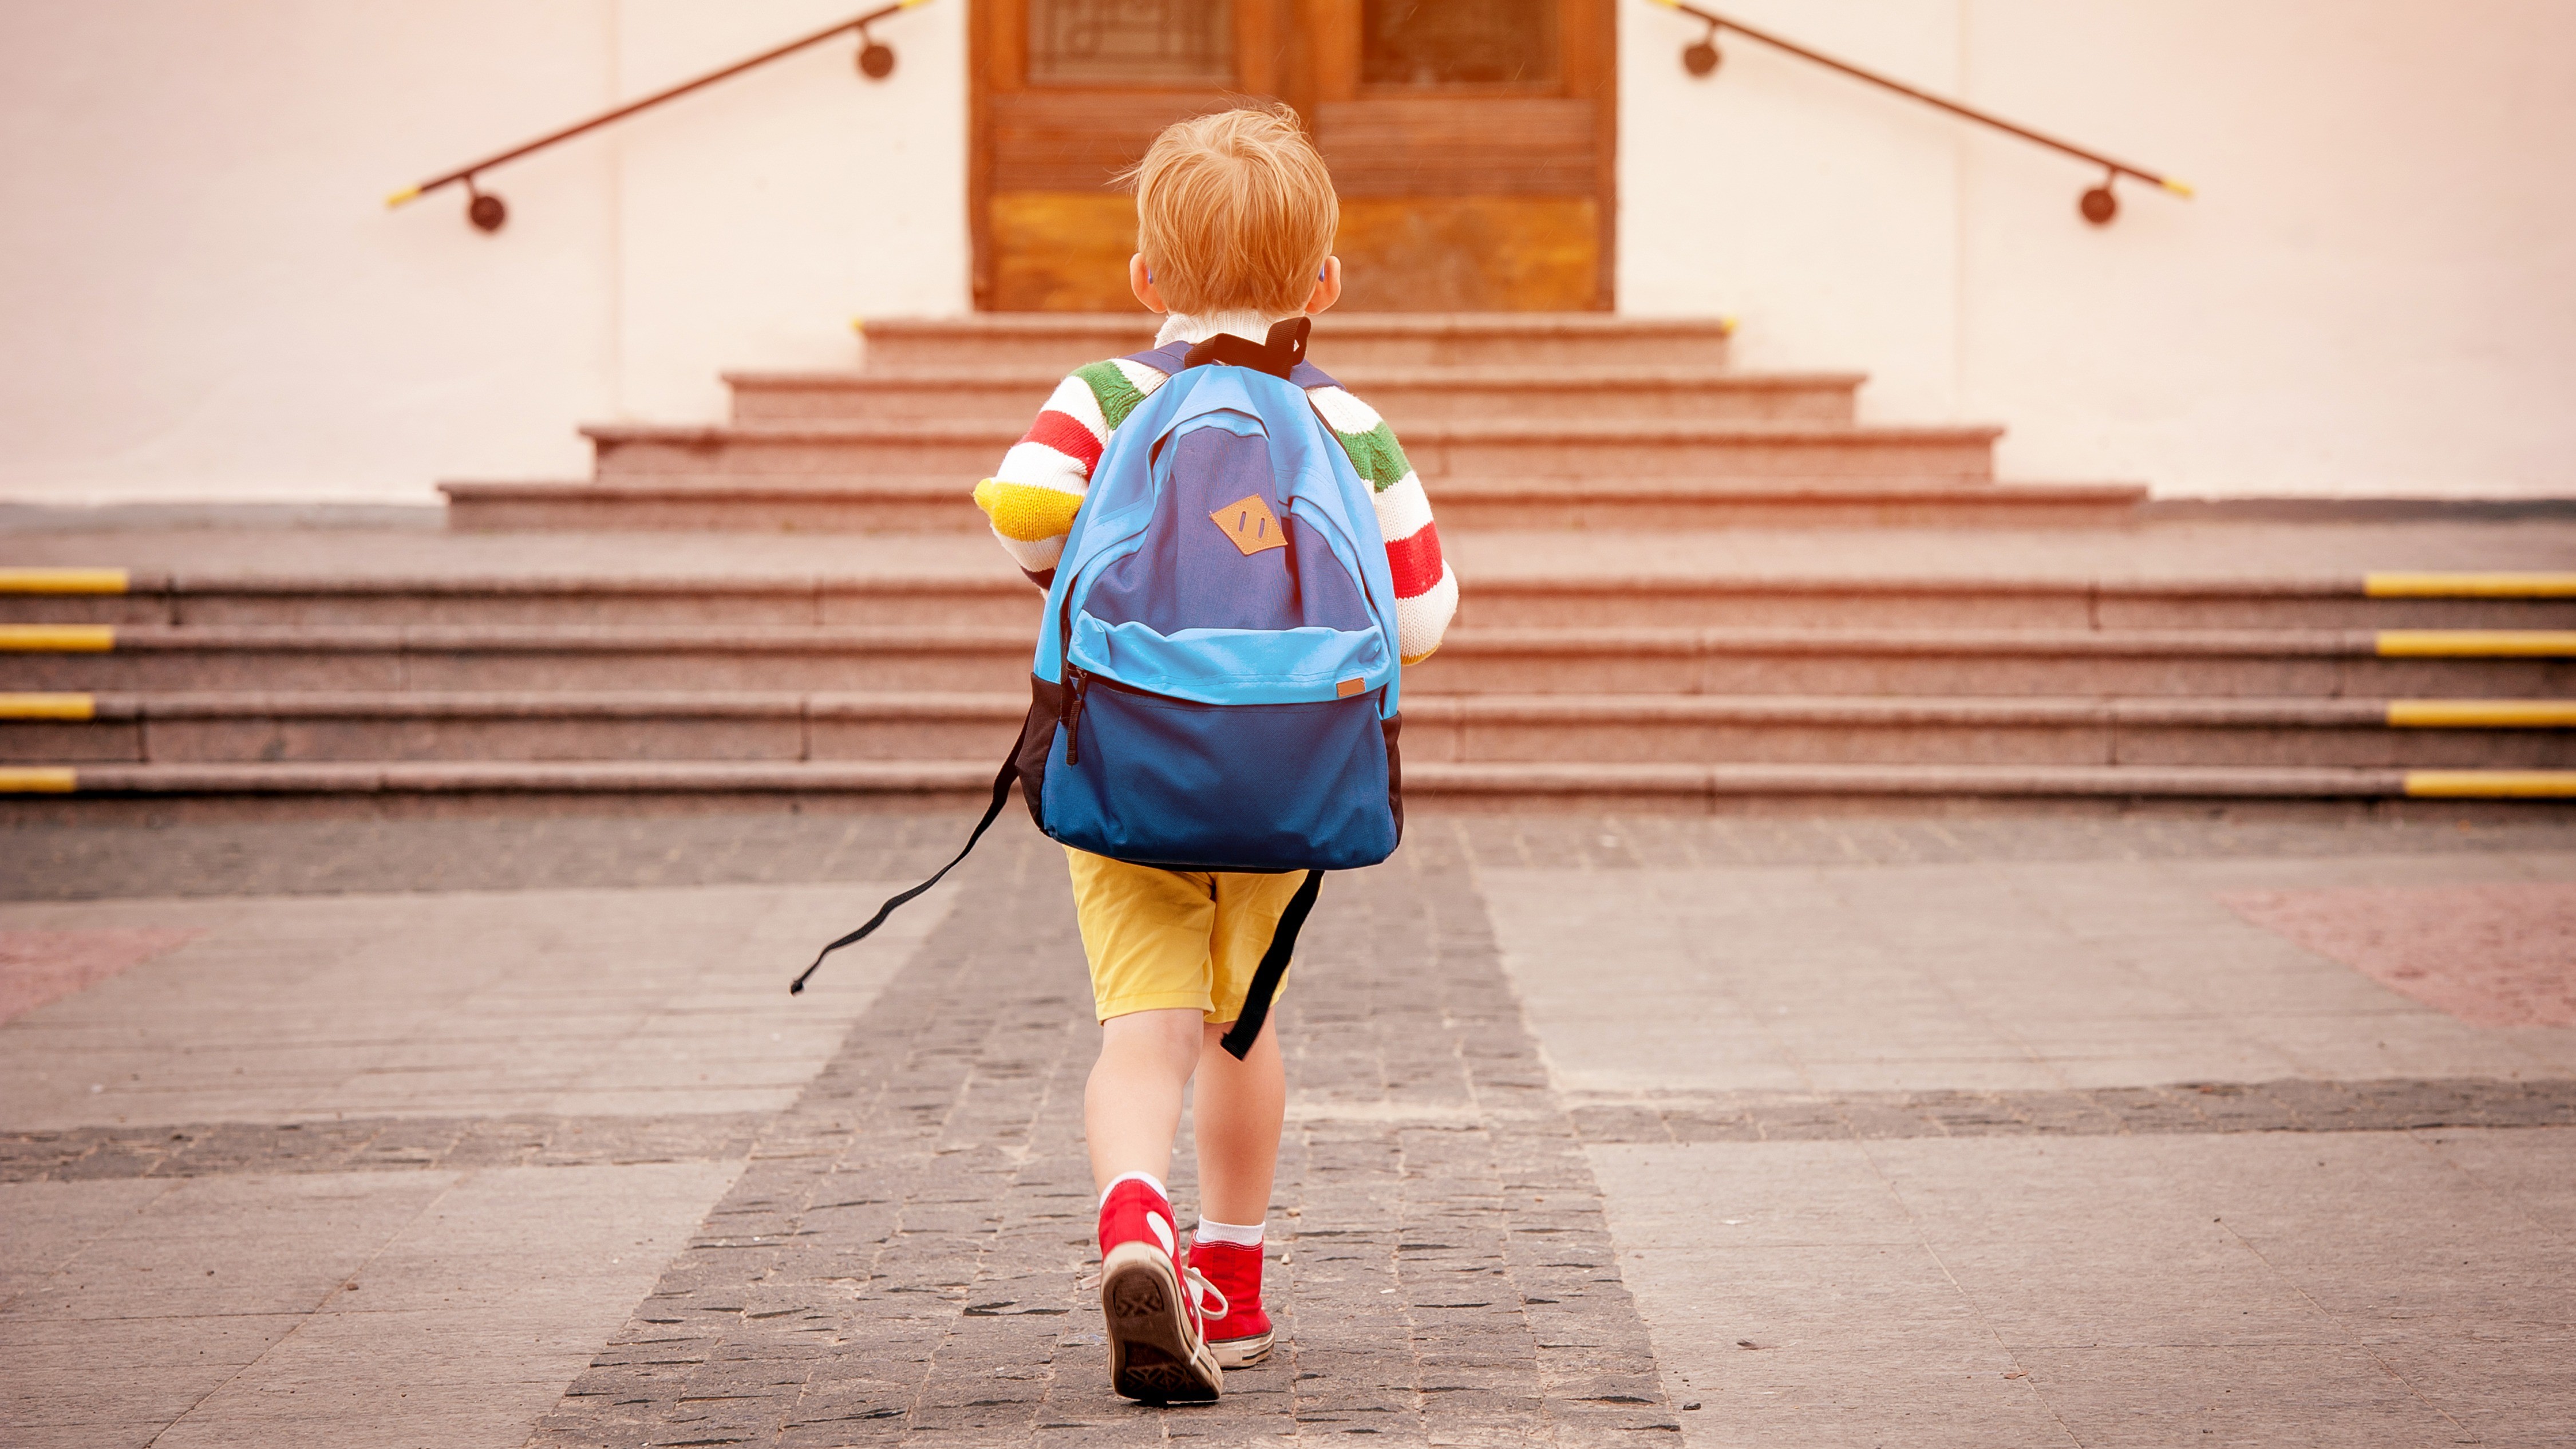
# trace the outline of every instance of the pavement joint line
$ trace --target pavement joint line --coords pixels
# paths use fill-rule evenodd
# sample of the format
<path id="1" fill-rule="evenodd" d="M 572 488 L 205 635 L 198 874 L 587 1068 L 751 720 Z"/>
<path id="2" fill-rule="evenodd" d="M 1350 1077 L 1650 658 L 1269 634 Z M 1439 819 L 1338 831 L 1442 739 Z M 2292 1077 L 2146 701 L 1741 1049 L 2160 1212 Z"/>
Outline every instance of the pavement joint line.
<path id="1" fill-rule="evenodd" d="M 0 1130 L 0 1184 L 148 1178 L 162 1180 L 241 1175 L 446 1170 L 742 1160 L 749 1154 L 766 1113 L 712 1113 L 657 1116 L 356 1117 L 266 1122 L 217 1122 Z"/>
<path id="2" fill-rule="evenodd" d="M 1922 1138 L 2392 1132 L 2438 1129 L 2576 1128 L 2576 1079 L 2402 1078 L 2346 1081 L 2292 1078 L 2258 1082 L 2216 1082 L 2053 1090 L 1869 1092 L 1836 1094 L 1734 1093 L 1621 1096 L 1574 1094 L 1566 1107 L 1589 1144 L 1918 1139 Z"/>

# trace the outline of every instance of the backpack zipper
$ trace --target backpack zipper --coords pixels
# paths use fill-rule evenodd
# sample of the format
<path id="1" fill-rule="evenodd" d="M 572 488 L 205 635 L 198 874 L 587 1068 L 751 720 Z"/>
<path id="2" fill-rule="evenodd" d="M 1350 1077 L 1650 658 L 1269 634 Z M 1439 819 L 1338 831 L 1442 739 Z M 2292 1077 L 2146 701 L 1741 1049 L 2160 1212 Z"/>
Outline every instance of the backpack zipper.
<path id="1" fill-rule="evenodd" d="M 1085 672 L 1068 664 L 1064 669 L 1068 677 L 1067 703 L 1061 719 L 1066 733 L 1066 764 L 1071 767 L 1079 764 L 1079 745 L 1078 726 L 1089 677 Z"/>

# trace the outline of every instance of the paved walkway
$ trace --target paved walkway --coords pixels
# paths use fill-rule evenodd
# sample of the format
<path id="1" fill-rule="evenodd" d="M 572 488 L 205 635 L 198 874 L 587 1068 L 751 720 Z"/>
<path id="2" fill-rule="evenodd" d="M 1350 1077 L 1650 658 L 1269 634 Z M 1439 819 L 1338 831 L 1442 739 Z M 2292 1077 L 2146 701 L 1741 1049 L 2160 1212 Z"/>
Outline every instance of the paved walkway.
<path id="1" fill-rule="evenodd" d="M 877 943 L 835 959 L 804 999 L 779 990 L 807 949 L 948 842 L 945 815 L 700 815 L 24 828 L 7 840 L 0 964 L 21 1014 L 0 1029 L 0 1436 L 14 1444 L 570 1445 L 1260 1441 L 1362 1433 L 1418 1444 L 1697 1444 L 2566 1443 L 2576 1431 L 2576 951 L 2576 828 L 2551 822 L 2208 819 L 2178 812 L 2129 818 L 1427 818 L 1389 867 L 1334 878 L 1282 1007 L 1295 1097 L 1277 1204 L 1285 1350 L 1208 1410 L 1147 1411 L 1106 1393 L 1077 1105 L 1092 1038 L 1057 857 L 1017 824 Z"/>

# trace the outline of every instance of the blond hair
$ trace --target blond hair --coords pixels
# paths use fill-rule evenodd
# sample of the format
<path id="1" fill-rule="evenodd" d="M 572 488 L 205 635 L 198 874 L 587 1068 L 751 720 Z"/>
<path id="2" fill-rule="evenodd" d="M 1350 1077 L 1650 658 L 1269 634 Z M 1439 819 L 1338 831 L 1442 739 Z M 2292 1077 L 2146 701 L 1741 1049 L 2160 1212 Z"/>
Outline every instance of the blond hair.
<path id="1" fill-rule="evenodd" d="M 1164 129 L 1125 179 L 1135 185 L 1139 244 L 1161 298 L 1176 312 L 1256 311 L 1272 317 L 1301 313 L 1331 248 L 1338 224 L 1338 202 L 1326 166 L 1287 106 L 1232 110 L 1178 122 Z"/>

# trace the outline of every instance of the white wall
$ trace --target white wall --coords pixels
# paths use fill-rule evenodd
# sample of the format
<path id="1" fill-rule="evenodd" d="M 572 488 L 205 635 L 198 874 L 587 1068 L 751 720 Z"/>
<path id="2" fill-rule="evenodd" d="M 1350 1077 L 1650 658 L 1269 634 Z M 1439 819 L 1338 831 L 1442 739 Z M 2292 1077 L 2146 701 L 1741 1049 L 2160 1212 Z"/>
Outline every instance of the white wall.
<path id="1" fill-rule="evenodd" d="M 466 226 L 453 188 L 388 214 L 381 201 L 393 189 L 855 12 L 852 0 L 444 0 L 429 6 L 378 0 L 27 0 L 0 8 L 0 343 L 0 498 L 61 503 L 151 499 L 432 501 L 439 478 L 577 476 L 588 468 L 578 422 L 612 417 L 717 418 L 720 367 L 850 364 L 852 315 L 962 311 L 968 298 L 964 203 L 964 3 L 946 0 L 883 23 L 900 65 L 884 84 L 859 79 L 843 39 L 489 174 L 512 216 L 495 236 Z"/>
<path id="2" fill-rule="evenodd" d="M 1696 24 L 1645 4 L 1622 5 L 1622 308 L 1646 314 L 1735 313 L 1746 366 L 1854 366 L 1875 374 L 1863 404 L 1871 419 L 1982 419 L 2008 425 L 2000 467 L 2015 479 L 2141 478 L 2167 494 L 2576 495 L 2576 133 L 2576 7 L 2556 0 L 2155 0 L 1734 0 L 1715 9 L 2199 186 L 2196 202 L 2124 183 L 2120 219 L 2099 230 L 2076 218 L 2074 198 L 2094 177 L 2079 163 L 1955 121 L 1735 37 L 1715 78 L 1695 82 L 1677 61 Z"/>
<path id="3" fill-rule="evenodd" d="M 857 79 L 843 40 L 490 175 L 513 215 L 496 237 L 466 227 L 453 191 L 386 213 L 393 188 L 852 12 L 851 0 L 340 0 L 19 0 L 0 15 L 0 498 L 68 502 L 150 498 L 429 501 L 438 478 L 579 476 L 588 464 L 575 424 L 599 418 L 715 419 L 721 368 L 848 365 L 852 314 L 956 314 L 966 306 L 964 0 L 942 0 L 884 23 L 902 63 L 887 84 Z M 1717 78 L 1692 81 L 1677 60 L 1696 27 L 1641 0 L 1622 0 L 1622 307 L 1643 314 L 1735 313 L 1746 366 L 1866 368 L 1868 417 L 2000 421 L 2009 478 L 2142 478 L 2166 493 L 2576 494 L 2576 4 L 2541 0 L 1728 0 L 1747 19 L 2200 184 L 2194 203 L 2125 185 L 2121 219 L 2097 230 L 2073 215 L 2087 170 L 1733 38 Z"/>

